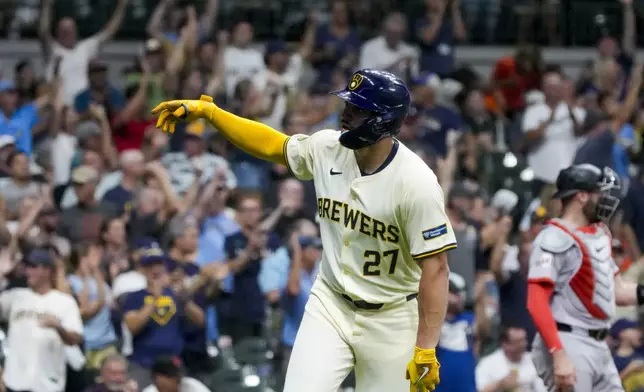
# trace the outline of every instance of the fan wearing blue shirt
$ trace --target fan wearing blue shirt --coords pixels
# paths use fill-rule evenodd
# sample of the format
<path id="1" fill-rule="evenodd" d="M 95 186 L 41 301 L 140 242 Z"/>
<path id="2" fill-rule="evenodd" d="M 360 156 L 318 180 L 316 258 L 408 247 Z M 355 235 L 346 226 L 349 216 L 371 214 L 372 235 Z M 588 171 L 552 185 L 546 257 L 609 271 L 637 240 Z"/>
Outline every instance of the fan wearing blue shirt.
<path id="1" fill-rule="evenodd" d="M 101 251 L 93 247 L 79 246 L 71 250 L 70 263 L 74 269 L 74 273 L 67 276 L 67 280 L 75 297 L 77 298 L 84 324 L 84 347 L 89 367 L 93 369 L 99 369 L 104 358 L 110 354 L 117 353 L 116 343 L 117 337 L 115 329 L 112 323 L 110 310 L 111 300 L 108 286 L 104 279 L 103 273 L 100 269 Z"/>
<path id="2" fill-rule="evenodd" d="M 32 152 L 32 129 L 39 121 L 38 113 L 41 108 L 48 104 L 52 95 L 51 93 L 43 95 L 31 103 L 18 107 L 19 98 L 17 90 L 13 81 L 7 80 L 0 80 L 0 135 L 9 135 L 15 137 L 17 149 L 30 156 Z"/>
<path id="3" fill-rule="evenodd" d="M 339 67 L 349 69 L 355 64 L 359 56 L 360 44 L 360 40 L 358 34 L 352 27 L 350 22 L 347 1 L 335 0 L 330 3 L 331 13 L 329 23 L 323 25 L 318 28 L 315 35 L 315 41 L 314 50 L 311 57 L 311 61 L 313 66 L 318 73 L 318 79 L 316 84 L 330 86 L 332 83 L 333 72 Z"/>
<path id="4" fill-rule="evenodd" d="M 196 263 L 201 267 L 213 263 L 220 263 L 222 264 L 226 262 L 226 254 L 224 245 L 226 237 L 235 233 L 240 230 L 238 224 L 225 213 L 225 209 L 230 193 L 224 182 L 218 182 L 214 181 L 205 186 L 199 209 L 202 209 L 203 217 L 200 223 L 200 235 L 199 239 Z M 207 310 L 207 323 L 208 339 L 216 342 L 219 338 L 219 323 L 217 311 L 216 307 L 210 306 Z M 224 280 L 223 292 L 232 293 L 234 282 L 234 277 L 232 274 Z"/>
<path id="5" fill-rule="evenodd" d="M 477 295 L 476 315 L 470 311 L 463 310 L 467 291 L 466 281 L 459 275 L 450 272 L 449 283 L 448 308 L 436 352 L 437 357 L 441 365 L 441 383 L 436 387 L 436 392 L 476 392 L 475 369 L 476 364 L 475 351 L 475 338 L 481 339 L 489 327 L 489 319 L 485 317 L 484 304 L 482 300 L 482 295 Z"/>
<path id="6" fill-rule="evenodd" d="M 131 364 L 130 368 L 131 376 L 141 388 L 151 384 L 149 369 L 157 356 L 180 356 L 184 347 L 182 318 L 185 317 L 196 324 L 203 320 L 203 311 L 189 298 L 178 296 L 167 284 L 167 277 L 166 264 L 169 258 L 157 247 L 144 250 L 139 262 L 143 273 L 146 277 L 147 288 L 129 293 L 125 299 L 123 305 L 124 320 L 127 327 L 133 336 L 133 345 L 130 360 Z"/>
<path id="7" fill-rule="evenodd" d="M 616 170 L 621 178 L 628 178 L 628 161 L 627 150 L 630 144 L 634 143 L 634 134 L 629 128 L 628 122 L 639 102 L 639 94 L 642 83 L 642 65 L 634 68 L 627 96 L 623 103 L 618 102 L 611 94 L 603 92 L 598 95 L 597 100 L 601 113 L 594 113 L 585 120 L 584 127 L 590 131 L 587 135 L 587 141 L 578 148 L 573 164 L 590 163 L 600 167 L 609 167 Z"/>
<path id="8" fill-rule="evenodd" d="M 432 73 L 424 73 L 414 80 L 413 92 L 413 105 L 410 114 L 410 120 L 416 123 L 419 129 L 419 138 L 428 144 L 437 155 L 443 157 L 447 155 L 447 141 L 448 135 L 452 132 L 460 132 L 462 128 L 462 118 L 457 112 L 447 107 L 436 104 L 435 100 L 436 90 L 440 85 L 441 81 L 437 75 Z"/>
<path id="9" fill-rule="evenodd" d="M 279 237 L 272 233 L 266 232 L 260 225 L 263 213 L 263 206 L 261 195 L 253 192 L 239 194 L 236 204 L 236 218 L 242 230 L 225 238 L 225 248 L 228 260 L 227 264 L 234 275 L 234 289 L 227 302 L 219 302 L 218 307 L 221 316 L 222 328 L 235 341 L 251 336 L 257 337 L 262 335 L 264 322 L 266 317 L 266 300 L 259 286 L 258 277 L 262 261 L 271 255 L 280 246 Z"/>
<path id="10" fill-rule="evenodd" d="M 627 123 L 620 128 L 615 144 L 613 147 L 613 157 L 615 162 L 614 164 L 615 170 L 620 177 L 626 179 L 630 179 L 631 154 L 637 150 L 637 137 L 636 132 L 632 125 Z"/>
<path id="11" fill-rule="evenodd" d="M 212 371 L 215 366 L 207 351 L 206 326 L 205 309 L 216 293 L 218 283 L 205 271 L 201 271 L 197 264 L 170 259 L 166 264 L 167 269 L 173 289 L 177 295 L 188 292 L 192 293 L 192 301 L 199 307 L 200 313 L 198 322 L 183 318 L 183 329 L 184 347 L 182 356 L 187 370 L 193 376 L 197 377 L 201 374 L 205 374 Z M 225 266 L 218 265 L 219 269 Z"/>
<path id="12" fill-rule="evenodd" d="M 259 287 L 266 298 L 271 305 L 279 304 L 286 288 L 289 276 L 289 272 L 291 264 L 291 250 L 288 248 L 300 237 L 319 237 L 319 231 L 317 225 L 312 221 L 308 219 L 299 219 L 287 227 L 287 231 L 284 237 L 290 239 L 289 244 L 284 245 L 279 248 L 262 262 L 258 278 Z"/>
<path id="13" fill-rule="evenodd" d="M 322 253 L 322 242 L 320 238 L 316 236 L 298 236 L 291 247 L 291 263 L 286 287 L 283 293 L 282 300 L 284 312 L 284 321 L 281 338 L 284 351 L 285 366 L 287 365 L 295 340 L 296 335 L 304 315 L 305 306 L 308 301 L 309 295 L 318 273 L 318 268 Z"/>
<path id="14" fill-rule="evenodd" d="M 117 113 L 121 111 L 125 106 L 125 99 L 120 90 L 110 85 L 107 80 L 107 64 L 99 59 L 93 59 L 88 63 L 87 74 L 89 82 L 89 87 L 77 95 L 74 100 L 74 108 L 77 113 L 85 113 L 89 110 L 91 103 L 101 105 L 105 108 L 110 119 Z"/>

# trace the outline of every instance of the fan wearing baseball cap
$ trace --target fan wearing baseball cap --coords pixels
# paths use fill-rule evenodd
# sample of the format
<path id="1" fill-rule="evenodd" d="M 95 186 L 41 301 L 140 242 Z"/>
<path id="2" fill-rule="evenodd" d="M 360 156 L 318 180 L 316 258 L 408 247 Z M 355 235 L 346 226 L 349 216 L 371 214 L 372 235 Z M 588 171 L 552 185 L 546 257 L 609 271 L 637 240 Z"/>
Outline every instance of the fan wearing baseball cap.
<path id="1" fill-rule="evenodd" d="M 65 390 L 67 376 L 65 347 L 80 344 L 83 334 L 83 324 L 78 306 L 73 297 L 54 288 L 53 283 L 56 268 L 54 258 L 50 250 L 36 249 L 31 251 L 23 261 L 26 267 L 27 283 L 28 287 L 10 289 L 0 293 L 0 310 L 9 322 L 7 343 L 15 348 L 7 358 L 4 366 L 3 383 L 9 391 L 60 392 Z M 5 275 L 9 272 L 4 270 L 0 275 Z"/>
<path id="2" fill-rule="evenodd" d="M 38 114 L 39 110 L 49 103 L 52 93 L 47 94 L 31 103 L 19 107 L 19 96 L 14 82 L 10 80 L 0 80 L 0 126 L 3 134 L 11 135 L 15 138 L 18 149 L 28 155 L 31 155 L 32 149 L 32 129 L 39 119 Z"/>
<path id="3" fill-rule="evenodd" d="M 158 356 L 180 356 L 184 347 L 183 330 L 184 316 L 191 322 L 198 323 L 203 322 L 203 311 L 188 297 L 178 296 L 168 285 L 166 266 L 169 260 L 160 248 L 153 247 L 143 251 L 139 261 L 143 273 L 146 279 L 147 285 L 145 289 L 129 293 L 124 299 L 122 309 L 125 324 L 133 337 L 130 372 L 133 379 L 142 387 L 149 386 L 151 382 L 149 370 Z"/>
<path id="4" fill-rule="evenodd" d="M 158 357 L 153 364 L 151 369 L 153 384 L 142 390 L 142 392 L 210 392 L 210 390 L 202 383 L 196 379 L 184 376 L 184 371 L 182 361 L 177 357 Z"/>

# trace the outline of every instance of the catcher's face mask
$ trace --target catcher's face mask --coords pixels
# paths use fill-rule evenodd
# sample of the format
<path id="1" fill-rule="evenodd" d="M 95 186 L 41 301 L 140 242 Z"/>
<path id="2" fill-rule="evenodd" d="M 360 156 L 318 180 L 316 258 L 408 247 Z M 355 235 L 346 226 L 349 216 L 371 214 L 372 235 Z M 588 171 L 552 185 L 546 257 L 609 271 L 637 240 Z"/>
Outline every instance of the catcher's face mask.
<path id="1" fill-rule="evenodd" d="M 620 181 L 618 176 L 615 171 L 607 167 L 605 167 L 598 185 L 599 198 L 597 200 L 595 208 L 595 215 L 598 220 L 603 221 L 608 221 L 614 214 L 620 202 L 621 190 Z"/>

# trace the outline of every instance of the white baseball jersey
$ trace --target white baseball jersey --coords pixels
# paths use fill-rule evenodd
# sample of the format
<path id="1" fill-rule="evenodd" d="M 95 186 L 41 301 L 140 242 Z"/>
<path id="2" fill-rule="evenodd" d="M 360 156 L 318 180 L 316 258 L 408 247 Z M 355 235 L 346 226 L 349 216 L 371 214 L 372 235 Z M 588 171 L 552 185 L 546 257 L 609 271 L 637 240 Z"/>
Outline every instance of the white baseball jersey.
<path id="1" fill-rule="evenodd" d="M 340 131 L 322 130 L 310 136 L 300 135 L 291 136 L 285 145 L 285 155 L 289 169 L 298 179 L 315 181 L 321 237 L 324 248 L 319 277 L 335 291 L 347 295 L 355 300 L 363 300 L 370 303 L 392 303 L 418 291 L 421 270 L 417 264 L 417 260 L 457 247 L 455 236 L 444 210 L 443 192 L 434 173 L 420 158 L 398 141 L 388 160 L 379 171 L 370 175 L 362 175 L 356 161 L 353 151 L 342 146 L 339 142 Z"/>
<path id="2" fill-rule="evenodd" d="M 77 303 L 71 296 L 56 290 L 51 290 L 43 296 L 27 288 L 17 288 L 0 293 L 0 309 L 4 318 L 9 320 L 8 339 L 9 353 L 5 363 L 4 382 L 11 389 L 21 391 L 46 392 L 57 392 L 65 390 L 66 374 L 66 361 L 65 345 L 57 332 L 51 328 L 44 328 L 40 325 L 39 316 L 46 313 L 59 318 L 65 330 L 83 335 L 83 325 Z"/>
<path id="3" fill-rule="evenodd" d="M 612 239 L 607 227 L 602 224 L 595 224 L 578 229 L 559 219 L 555 219 L 543 228 L 535 240 L 533 250 L 530 257 L 529 281 L 547 281 L 555 284 L 555 289 L 551 304 L 554 319 L 558 322 L 586 329 L 596 329 L 609 328 L 616 309 L 614 289 L 614 277 L 619 270 L 612 257 Z"/>

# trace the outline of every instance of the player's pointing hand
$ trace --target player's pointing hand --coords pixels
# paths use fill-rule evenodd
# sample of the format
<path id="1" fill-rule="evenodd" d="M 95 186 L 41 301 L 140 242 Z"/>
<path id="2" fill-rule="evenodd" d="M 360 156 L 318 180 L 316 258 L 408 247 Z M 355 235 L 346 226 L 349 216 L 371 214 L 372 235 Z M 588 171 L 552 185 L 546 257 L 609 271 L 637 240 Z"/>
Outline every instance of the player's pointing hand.
<path id="1" fill-rule="evenodd" d="M 436 357 L 435 349 L 422 349 L 415 346 L 414 356 L 407 366 L 406 377 L 410 382 L 410 392 L 425 392 L 434 391 L 437 385 L 440 383 L 439 372 L 440 365 Z"/>
<path id="2" fill-rule="evenodd" d="M 173 133 L 176 127 L 176 123 L 180 121 L 192 121 L 196 119 L 209 117 L 216 106 L 211 96 L 202 95 L 199 100 L 176 100 L 163 102 L 157 106 L 152 110 L 152 114 L 159 115 L 156 125 L 156 127 L 161 129 L 165 132 Z"/>

